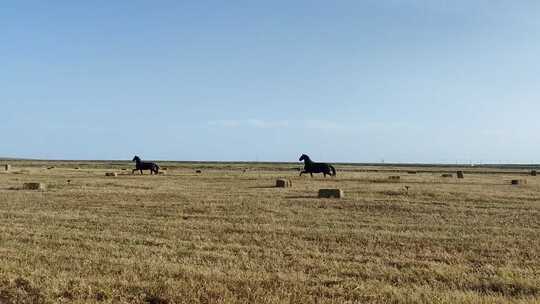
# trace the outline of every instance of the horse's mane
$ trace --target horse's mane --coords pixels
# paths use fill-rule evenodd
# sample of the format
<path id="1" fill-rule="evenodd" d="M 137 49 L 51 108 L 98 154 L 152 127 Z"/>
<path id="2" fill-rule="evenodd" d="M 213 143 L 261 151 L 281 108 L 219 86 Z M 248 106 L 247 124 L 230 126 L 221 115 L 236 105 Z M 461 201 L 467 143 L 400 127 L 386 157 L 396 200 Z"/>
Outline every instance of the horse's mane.
<path id="1" fill-rule="evenodd" d="M 306 154 L 302 154 L 300 158 L 300 160 L 304 160 L 306 162 L 313 162 L 310 157 Z"/>

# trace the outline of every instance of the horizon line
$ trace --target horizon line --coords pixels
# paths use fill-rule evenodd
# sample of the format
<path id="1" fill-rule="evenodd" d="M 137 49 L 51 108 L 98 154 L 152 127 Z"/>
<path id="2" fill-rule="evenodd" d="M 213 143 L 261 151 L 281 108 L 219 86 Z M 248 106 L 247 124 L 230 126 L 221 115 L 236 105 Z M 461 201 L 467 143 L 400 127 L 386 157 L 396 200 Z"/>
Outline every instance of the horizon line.
<path id="1" fill-rule="evenodd" d="M 510 166 L 527 167 L 540 167 L 540 163 L 510 162 L 499 163 L 485 162 L 410 162 L 346 162 L 338 161 L 330 163 L 341 165 L 366 166 L 427 166 L 476 167 L 485 167 L 502 166 L 506 167 Z M 217 164 L 221 163 L 228 164 L 299 164 L 299 161 L 285 161 L 243 160 L 175 160 L 153 159 L 147 159 L 148 161 L 161 162 L 186 163 L 208 163 Z M 132 161 L 128 159 L 57 159 L 35 158 L 0 157 L 0 161 L 25 161 L 48 162 L 124 162 L 131 163 Z"/>

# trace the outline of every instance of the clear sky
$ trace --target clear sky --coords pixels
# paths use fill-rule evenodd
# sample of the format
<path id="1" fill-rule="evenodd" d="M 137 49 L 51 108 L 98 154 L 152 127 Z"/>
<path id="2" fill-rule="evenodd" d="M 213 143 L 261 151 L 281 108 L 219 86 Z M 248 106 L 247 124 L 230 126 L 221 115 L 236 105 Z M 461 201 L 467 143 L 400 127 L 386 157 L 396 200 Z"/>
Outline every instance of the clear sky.
<path id="1" fill-rule="evenodd" d="M 308 153 L 314 160 L 363 162 L 540 162 L 540 1 L 456 0 L 381 0 L 166 1 L 66 1 L 21 1 L 4 1 L 0 6 L 0 126 L 0 156 L 60 159 L 131 159 L 135 153 L 146 159 L 296 161 L 301 153 Z"/>

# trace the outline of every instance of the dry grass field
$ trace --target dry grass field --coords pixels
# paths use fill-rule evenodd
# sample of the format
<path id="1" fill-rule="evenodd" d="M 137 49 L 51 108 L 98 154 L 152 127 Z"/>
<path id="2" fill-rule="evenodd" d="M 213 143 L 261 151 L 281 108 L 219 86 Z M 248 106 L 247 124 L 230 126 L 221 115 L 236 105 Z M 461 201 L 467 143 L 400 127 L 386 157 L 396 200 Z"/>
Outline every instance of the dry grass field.
<path id="1" fill-rule="evenodd" d="M 540 178 L 502 171 L 483 174 L 466 169 L 465 179 L 441 178 L 441 168 L 415 174 L 384 169 L 338 166 L 337 178 L 297 178 L 296 165 L 196 164 L 165 163 L 167 175 L 131 175 L 131 163 L 20 162 L 12 162 L 11 172 L 0 172 L 0 303 L 540 303 Z M 321 188 L 342 188 L 345 192 L 345 199 L 319 199 L 316 192 Z M 44 191 L 21 190 L 24 182 L 43 182 L 49 187 Z M 284 177 L 292 180 L 293 188 L 274 188 L 275 179 Z M 527 185 L 510 186 L 509 179 L 527 178 Z M 106 177 L 105 172 L 118 172 L 118 177 Z M 401 175 L 400 180 L 389 180 L 389 175 Z"/>

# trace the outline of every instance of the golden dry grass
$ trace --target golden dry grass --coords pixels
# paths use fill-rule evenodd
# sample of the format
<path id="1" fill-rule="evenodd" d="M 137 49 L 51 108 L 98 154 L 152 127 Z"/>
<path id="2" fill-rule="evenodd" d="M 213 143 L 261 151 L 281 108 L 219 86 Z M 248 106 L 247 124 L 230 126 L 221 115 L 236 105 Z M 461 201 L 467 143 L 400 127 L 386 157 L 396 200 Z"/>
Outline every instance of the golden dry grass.
<path id="1" fill-rule="evenodd" d="M 540 180 L 528 176 L 528 185 L 510 186 L 509 179 L 525 177 L 513 173 L 485 174 L 466 174 L 464 180 L 441 178 L 441 172 L 402 175 L 399 181 L 388 180 L 395 172 L 362 172 L 368 168 L 341 167 L 337 178 L 298 178 L 293 165 L 279 165 L 276 171 L 269 166 L 227 165 L 219 164 L 195 165 L 167 163 L 167 176 L 131 175 L 121 167 L 130 168 L 128 163 L 55 163 L 52 169 L 50 163 L 18 162 L 9 173 L 0 172 L 0 303 L 540 303 Z M 318 188 L 340 188 L 345 190 L 345 199 L 317 199 Z M 45 182 L 49 188 L 45 191 L 20 190 L 23 182 Z M 275 180 L 281 177 L 292 179 L 293 188 L 274 188 Z M 104 177 L 111 170 L 120 173 L 118 177 Z M 195 168 L 201 168 L 202 174 L 195 173 Z"/>

